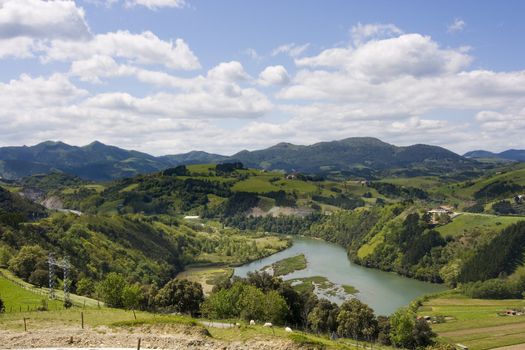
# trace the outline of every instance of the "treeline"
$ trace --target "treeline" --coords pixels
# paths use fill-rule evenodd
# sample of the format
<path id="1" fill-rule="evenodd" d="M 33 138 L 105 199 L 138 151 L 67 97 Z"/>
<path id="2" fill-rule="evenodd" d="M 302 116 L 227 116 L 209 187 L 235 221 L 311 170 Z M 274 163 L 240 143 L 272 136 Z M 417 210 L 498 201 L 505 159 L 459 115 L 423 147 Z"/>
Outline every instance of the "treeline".
<path id="1" fill-rule="evenodd" d="M 524 187 L 511 181 L 496 181 L 486 185 L 479 190 L 474 193 L 474 198 L 478 200 L 488 201 L 499 198 L 504 197 L 511 197 L 517 194 L 522 191 Z"/>
<path id="2" fill-rule="evenodd" d="M 340 194 L 336 196 L 329 196 L 313 195 L 312 200 L 322 203 L 342 208 L 343 209 L 351 210 L 360 207 L 362 207 L 366 204 L 362 198 L 357 198 L 351 197 L 345 194 Z"/>
<path id="3" fill-rule="evenodd" d="M 273 277 L 266 273 L 251 273 L 245 278 L 235 278 L 231 280 L 226 280 L 219 284 L 209 298 L 205 300 L 201 307 L 201 314 L 207 318 L 216 319 L 241 319 L 247 322 L 253 320 L 261 323 L 268 322 L 277 325 L 287 325 L 310 332 L 321 334 L 336 334 L 340 337 L 350 337 L 358 341 L 378 342 L 384 345 L 392 345 L 412 349 L 423 347 L 433 344 L 435 335 L 431 330 L 426 321 L 417 319 L 415 313 L 408 309 L 401 309 L 389 318 L 382 316 L 376 316 L 371 308 L 356 298 L 351 299 L 345 302 L 340 306 L 325 299 L 320 299 L 311 291 L 298 292 L 286 282 L 279 278 Z"/>
<path id="4" fill-rule="evenodd" d="M 282 234 L 293 234 L 295 235 L 306 234 L 310 232 L 310 228 L 313 224 L 323 220 L 323 216 L 317 213 L 313 213 L 304 217 L 292 216 L 284 216 L 274 217 L 270 216 L 260 217 L 248 217 L 244 215 L 236 215 L 232 217 L 226 217 L 223 221 L 226 225 L 235 227 L 244 230 L 270 232 Z"/>
<path id="5" fill-rule="evenodd" d="M 419 188 L 407 186 L 401 186 L 389 183 L 381 182 L 372 182 L 368 185 L 375 189 L 380 193 L 388 197 L 391 197 L 407 199 L 417 199 L 424 200 L 430 198 L 427 192 Z"/>

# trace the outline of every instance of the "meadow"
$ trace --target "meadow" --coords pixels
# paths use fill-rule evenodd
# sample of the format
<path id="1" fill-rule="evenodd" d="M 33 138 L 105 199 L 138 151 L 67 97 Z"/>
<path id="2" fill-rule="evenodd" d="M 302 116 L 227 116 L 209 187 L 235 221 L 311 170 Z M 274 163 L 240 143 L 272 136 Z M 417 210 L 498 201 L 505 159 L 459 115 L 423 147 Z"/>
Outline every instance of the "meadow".
<path id="1" fill-rule="evenodd" d="M 470 299 L 456 292 L 446 292 L 440 296 L 426 301 L 419 309 L 418 314 L 422 316 L 443 316 L 446 322 L 432 325 L 433 329 L 443 341 L 453 344 L 462 344 L 473 350 L 481 350 L 525 343 L 525 315 L 509 316 L 503 315 L 507 309 L 525 311 L 525 300 L 502 300 Z"/>

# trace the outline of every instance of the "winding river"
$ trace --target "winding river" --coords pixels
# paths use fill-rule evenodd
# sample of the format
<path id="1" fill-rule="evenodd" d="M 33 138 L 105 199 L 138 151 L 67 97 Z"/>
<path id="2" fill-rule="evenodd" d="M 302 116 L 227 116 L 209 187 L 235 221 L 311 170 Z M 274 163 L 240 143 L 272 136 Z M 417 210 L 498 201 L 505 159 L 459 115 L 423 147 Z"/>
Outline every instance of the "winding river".
<path id="1" fill-rule="evenodd" d="M 344 284 L 354 286 L 359 292 L 356 296 L 362 301 L 372 307 L 376 314 L 389 315 L 402 306 L 406 305 L 415 298 L 424 294 L 445 290 L 445 286 L 420 281 L 400 276 L 396 274 L 360 266 L 351 262 L 347 257 L 346 251 L 341 246 L 320 240 L 302 237 L 294 237 L 292 247 L 268 257 L 246 264 L 235 269 L 235 275 L 245 277 L 248 272 L 259 270 L 277 261 L 303 253 L 307 260 L 307 268 L 284 276 L 285 280 L 297 278 L 316 276 L 322 276 L 334 283 L 340 285 Z M 342 300 L 333 295 L 323 294 L 323 296 L 335 302 L 339 302 Z"/>

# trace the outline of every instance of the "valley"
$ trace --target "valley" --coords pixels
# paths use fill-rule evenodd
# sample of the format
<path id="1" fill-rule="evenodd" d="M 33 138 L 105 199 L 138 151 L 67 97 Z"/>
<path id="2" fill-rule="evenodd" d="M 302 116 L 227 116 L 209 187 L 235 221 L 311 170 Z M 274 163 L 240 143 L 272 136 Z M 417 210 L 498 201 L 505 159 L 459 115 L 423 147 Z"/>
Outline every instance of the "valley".
<path id="1" fill-rule="evenodd" d="M 411 347 L 405 343 L 393 343 L 395 321 L 408 318 L 415 330 L 424 327 L 414 315 L 432 311 L 431 316 L 443 316 L 446 323 L 429 325 L 443 343 L 467 342 L 473 349 L 484 349 L 493 344 L 516 344 L 520 339 L 507 340 L 497 333 L 486 343 L 447 332 L 456 318 L 454 309 L 440 309 L 431 302 L 448 296 L 474 302 L 468 309 L 475 313 L 476 300 L 519 300 L 525 290 L 523 203 L 518 198 L 525 186 L 522 164 L 493 163 L 489 166 L 459 159 L 463 163 L 450 173 L 448 157 L 441 166 L 434 164 L 409 177 L 405 171 L 375 170 L 373 177 L 340 172 L 290 172 L 247 167 L 241 162 L 179 165 L 148 174 L 142 174 L 106 181 L 94 181 L 64 172 L 55 171 L 14 180 L 0 180 L 0 269 L 32 288 L 45 287 L 49 281 L 47 256 L 67 257 L 73 268 L 67 281 L 60 271 L 55 279 L 58 286 L 67 283 L 72 293 L 73 309 L 83 307 L 76 298 L 86 297 L 115 309 L 141 310 L 139 318 L 156 328 L 165 322 L 172 324 L 216 320 L 220 323 L 241 323 L 241 330 L 253 318 L 258 324 L 268 322 L 302 333 L 294 338 L 284 332 L 284 345 L 296 341 L 323 345 L 329 348 L 344 348 L 344 339 L 375 341 L 385 346 Z M 241 332 L 212 328 L 204 326 L 214 339 L 233 341 L 268 335 L 263 328 L 249 328 Z M 346 312 L 359 312 L 371 323 L 372 339 L 360 328 L 351 335 L 344 324 Z M 25 305 L 31 315 L 42 303 L 40 296 L 29 302 L 14 300 L 10 291 L 4 298 L 7 315 Z M 45 313 L 51 317 L 62 318 L 61 303 L 52 300 Z M 168 320 L 161 316 L 175 312 L 184 314 L 187 319 Z M 329 337 L 336 333 L 343 341 L 331 344 Z M 481 313 L 479 323 L 484 326 L 485 315 Z M 312 341 L 312 332 L 322 336 Z M 465 327 L 474 326 L 467 317 Z M 414 300 L 425 300 L 414 307 Z M 125 326 L 143 327 L 142 323 Z"/>

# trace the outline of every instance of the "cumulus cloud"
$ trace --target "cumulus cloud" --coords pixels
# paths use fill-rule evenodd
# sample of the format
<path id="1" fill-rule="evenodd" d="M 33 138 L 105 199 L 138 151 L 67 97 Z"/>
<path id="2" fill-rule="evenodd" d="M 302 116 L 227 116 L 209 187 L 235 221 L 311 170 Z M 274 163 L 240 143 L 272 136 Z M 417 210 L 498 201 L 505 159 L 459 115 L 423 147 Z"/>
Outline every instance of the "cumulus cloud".
<path id="1" fill-rule="evenodd" d="M 281 64 L 276 66 L 269 66 L 264 69 L 259 75 L 259 79 L 258 83 L 264 86 L 275 85 L 286 85 L 290 79 L 287 70 Z"/>
<path id="2" fill-rule="evenodd" d="M 141 64 L 162 64 L 169 68 L 176 69 L 190 70 L 200 68 L 200 62 L 184 40 L 178 38 L 174 43 L 170 41 L 164 41 L 151 32 L 147 31 L 140 34 L 134 34 L 127 31 L 118 31 L 104 34 L 99 34 L 95 36 L 89 41 L 83 42 L 60 40 L 53 40 L 50 45 L 45 50 L 45 54 L 43 57 L 44 62 L 57 61 L 84 60 L 96 55 L 116 57 L 126 59 L 131 62 Z"/>
<path id="3" fill-rule="evenodd" d="M 229 62 L 225 62 L 221 63 L 215 67 L 208 71 L 208 77 L 214 79 L 228 81 L 232 82 L 239 81 L 243 81 L 249 79 L 250 77 L 245 71 L 241 63 L 237 61 L 233 61 Z"/>
<path id="4" fill-rule="evenodd" d="M 466 22 L 461 19 L 457 18 L 456 18 L 452 24 L 448 25 L 447 30 L 450 33 L 454 33 L 459 32 L 464 30 L 466 26 Z"/>
<path id="5" fill-rule="evenodd" d="M 443 49 L 429 37 L 415 33 L 413 34 L 404 34 L 394 38 L 369 41 L 354 48 L 338 48 L 326 50 L 316 56 L 297 59 L 295 63 L 299 66 L 322 67 L 329 67 L 341 69 L 354 76 L 376 82 L 380 82 L 404 76 L 411 76 L 415 77 L 455 73 L 467 67 L 471 61 L 471 57 L 461 49 Z"/>
<path id="6" fill-rule="evenodd" d="M 0 3 L 0 38 L 4 39 L 7 38 L 24 37 L 35 38 L 53 38 L 84 39 L 90 36 L 89 28 L 85 20 L 85 15 L 83 9 L 76 6 L 75 1 L 63 0 L 52 0 L 48 1 L 36 0 L 2 0 Z"/>

